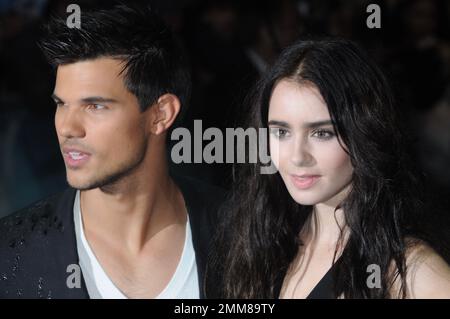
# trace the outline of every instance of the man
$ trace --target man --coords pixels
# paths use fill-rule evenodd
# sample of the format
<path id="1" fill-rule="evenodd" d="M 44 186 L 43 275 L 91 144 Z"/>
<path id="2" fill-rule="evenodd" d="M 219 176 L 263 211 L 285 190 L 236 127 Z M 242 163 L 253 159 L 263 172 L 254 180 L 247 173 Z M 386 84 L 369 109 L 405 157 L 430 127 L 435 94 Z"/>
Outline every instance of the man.
<path id="1" fill-rule="evenodd" d="M 55 124 L 70 188 L 60 194 L 43 200 L 32 206 L 5 218 L 0 223 L 0 298 L 193 298 L 204 297 L 203 280 L 208 249 L 212 232 L 209 227 L 214 210 L 220 199 L 211 189 L 189 179 L 170 176 L 166 154 L 166 140 L 189 95 L 189 75 L 175 40 L 159 18 L 147 8 L 131 8 L 121 5 L 109 10 L 82 13 L 81 28 L 68 28 L 63 20 L 55 20 L 49 23 L 46 37 L 41 44 L 43 51 L 56 70 L 56 80 L 53 97 L 56 103 Z"/>

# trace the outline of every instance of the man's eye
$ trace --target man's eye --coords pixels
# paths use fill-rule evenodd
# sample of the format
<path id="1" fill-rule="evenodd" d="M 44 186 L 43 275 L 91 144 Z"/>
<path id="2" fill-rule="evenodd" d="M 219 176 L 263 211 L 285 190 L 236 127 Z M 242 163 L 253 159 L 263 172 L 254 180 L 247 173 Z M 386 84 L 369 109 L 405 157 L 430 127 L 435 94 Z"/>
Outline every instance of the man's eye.
<path id="1" fill-rule="evenodd" d="M 312 136 L 324 140 L 328 140 L 334 137 L 335 136 L 334 132 L 333 132 L 329 130 L 325 130 L 321 129 L 322 130 L 317 130 L 313 132 Z"/>
<path id="2" fill-rule="evenodd" d="M 56 106 L 59 107 L 66 105 L 62 102 L 60 101 L 59 101 L 55 101 Z"/>
<path id="3" fill-rule="evenodd" d="M 280 139 L 287 138 L 285 137 L 289 136 L 289 131 L 285 129 L 281 128 L 270 128 L 270 134 L 271 134 L 277 138 Z"/>
<path id="4" fill-rule="evenodd" d="M 89 106 L 88 104 L 88 109 L 95 110 L 101 110 L 106 108 L 106 106 L 98 104 L 90 104 Z"/>

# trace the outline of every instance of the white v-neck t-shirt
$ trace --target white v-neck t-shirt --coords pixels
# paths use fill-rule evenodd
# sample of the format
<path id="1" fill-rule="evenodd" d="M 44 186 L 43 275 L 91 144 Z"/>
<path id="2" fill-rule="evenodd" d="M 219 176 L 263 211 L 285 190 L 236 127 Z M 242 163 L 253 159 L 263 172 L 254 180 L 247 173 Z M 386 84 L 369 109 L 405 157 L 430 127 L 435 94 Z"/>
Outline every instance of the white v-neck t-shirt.
<path id="1" fill-rule="evenodd" d="M 86 285 L 89 296 L 93 299 L 128 299 L 114 284 L 105 272 L 97 259 L 88 242 L 85 236 L 80 201 L 80 193 L 79 189 L 76 193 L 73 210 L 74 214 L 75 230 L 79 263 Z M 188 218 L 186 226 L 186 235 L 182 255 L 175 271 L 170 281 L 160 294 L 155 299 L 199 299 L 199 286 L 197 268 L 192 240 L 190 224 Z"/>

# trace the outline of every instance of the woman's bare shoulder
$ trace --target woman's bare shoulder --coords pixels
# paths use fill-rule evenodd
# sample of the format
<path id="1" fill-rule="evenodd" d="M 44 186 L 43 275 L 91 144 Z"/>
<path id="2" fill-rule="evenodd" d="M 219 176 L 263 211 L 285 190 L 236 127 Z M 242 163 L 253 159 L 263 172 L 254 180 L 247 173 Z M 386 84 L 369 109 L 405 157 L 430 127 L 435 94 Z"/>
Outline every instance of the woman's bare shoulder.
<path id="1" fill-rule="evenodd" d="M 423 241 L 410 239 L 406 255 L 407 277 L 406 275 L 407 291 L 407 298 L 441 298 L 450 299 L 450 265 L 431 247 Z"/>

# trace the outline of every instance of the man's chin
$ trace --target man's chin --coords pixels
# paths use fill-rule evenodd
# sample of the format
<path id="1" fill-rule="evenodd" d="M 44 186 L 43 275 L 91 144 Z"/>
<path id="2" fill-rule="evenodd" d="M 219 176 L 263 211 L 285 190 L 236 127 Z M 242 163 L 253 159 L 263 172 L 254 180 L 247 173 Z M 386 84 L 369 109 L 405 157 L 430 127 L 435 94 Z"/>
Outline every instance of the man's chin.
<path id="1" fill-rule="evenodd" d="M 67 181 L 70 187 L 82 191 L 92 190 L 93 189 L 107 187 L 116 183 L 127 174 L 121 172 L 117 173 L 103 176 L 97 176 L 96 178 L 92 178 L 88 179 L 88 178 L 83 179 L 79 178 L 75 178 L 72 176 L 67 175 Z"/>
<path id="2" fill-rule="evenodd" d="M 99 187 L 98 183 L 96 181 L 88 180 L 83 180 L 71 178 L 70 176 L 67 176 L 67 182 L 69 185 L 71 187 L 78 190 L 84 191 L 86 190 L 90 190 Z"/>
<path id="3" fill-rule="evenodd" d="M 69 186 L 75 189 L 82 191 L 90 190 L 98 187 L 92 184 L 86 184 L 70 182 L 68 179 L 67 183 L 68 181 Z"/>
<path id="4" fill-rule="evenodd" d="M 99 172 L 95 172 L 93 176 L 85 173 L 87 172 L 80 172 L 74 173 L 68 171 L 66 176 L 68 184 L 73 188 L 80 190 L 91 190 L 96 188 L 100 188 L 103 190 L 111 191 L 111 189 L 115 189 L 118 184 L 135 170 L 143 160 L 143 156 L 141 156 L 139 160 L 129 165 L 124 165 L 119 169 L 112 171 L 107 172 L 105 171 Z"/>

